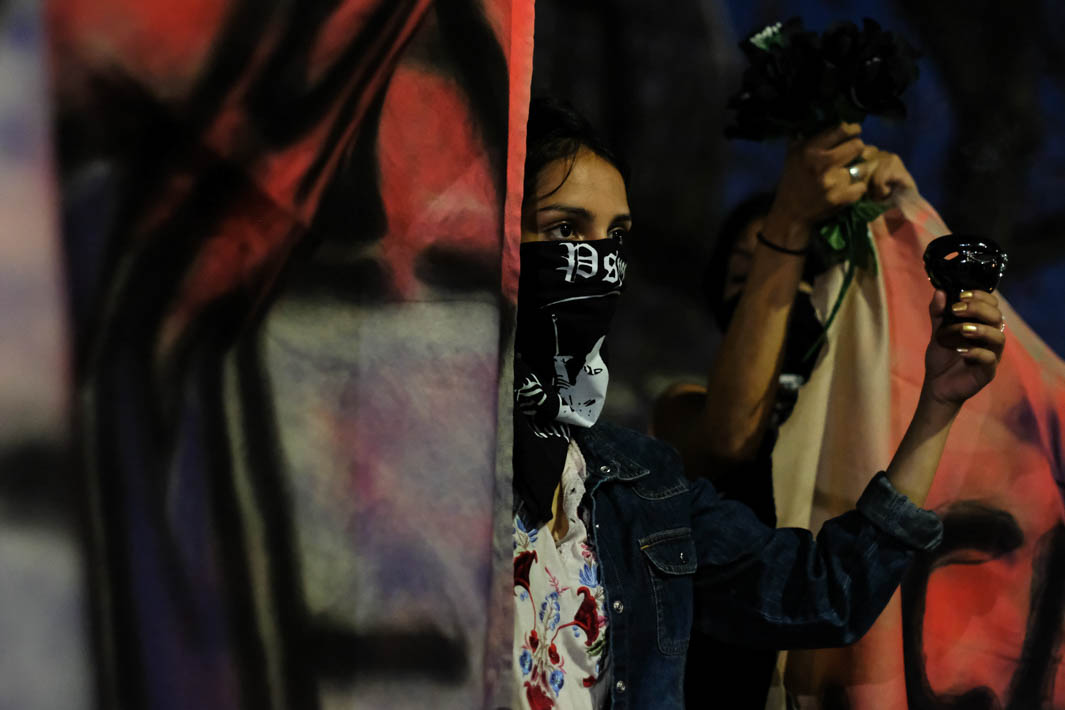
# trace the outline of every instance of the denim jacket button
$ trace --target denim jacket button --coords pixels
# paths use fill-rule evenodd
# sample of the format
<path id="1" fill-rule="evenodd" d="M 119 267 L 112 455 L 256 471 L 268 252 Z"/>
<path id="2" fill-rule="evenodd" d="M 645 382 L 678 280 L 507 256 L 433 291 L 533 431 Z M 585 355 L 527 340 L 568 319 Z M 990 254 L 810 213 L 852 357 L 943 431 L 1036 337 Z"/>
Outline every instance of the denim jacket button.
<path id="1" fill-rule="evenodd" d="M 621 680 L 618 680 L 615 685 L 616 690 L 619 694 L 626 692 L 627 686 L 625 682 Z"/>
<path id="2" fill-rule="evenodd" d="M 608 474 L 612 471 L 611 466 L 607 465 L 602 465 L 599 469 L 601 473 Z"/>
<path id="3" fill-rule="evenodd" d="M 686 556 L 684 552 L 680 552 L 679 555 L 679 561 L 683 564 L 686 560 Z"/>
<path id="4" fill-rule="evenodd" d="M 619 600 L 614 600 L 612 607 L 615 613 L 620 614 L 624 611 L 624 604 Z"/>

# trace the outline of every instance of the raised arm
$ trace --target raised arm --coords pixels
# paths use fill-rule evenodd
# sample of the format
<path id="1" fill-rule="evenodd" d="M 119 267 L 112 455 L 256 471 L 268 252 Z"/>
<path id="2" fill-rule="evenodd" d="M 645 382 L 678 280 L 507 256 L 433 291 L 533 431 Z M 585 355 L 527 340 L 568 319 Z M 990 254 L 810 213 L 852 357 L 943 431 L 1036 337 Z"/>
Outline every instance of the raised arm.
<path id="1" fill-rule="evenodd" d="M 695 586 L 700 614 L 695 623 L 703 631 L 725 641 L 756 648 L 822 648 L 849 644 L 859 639 L 879 616 L 901 579 L 916 550 L 933 548 L 941 539 L 942 527 L 935 514 L 917 508 L 891 486 L 882 473 L 871 482 L 856 509 L 825 523 L 816 539 L 808 530 L 796 528 L 770 528 L 760 523 L 751 511 L 742 504 L 706 494 L 707 480 L 694 482 L 694 534 L 698 564 Z"/>
<path id="2" fill-rule="evenodd" d="M 930 487 L 951 426 L 963 402 L 984 387 L 993 377 L 1005 343 L 997 297 L 981 291 L 964 292 L 950 307 L 949 312 L 962 321 L 944 324 L 944 314 L 948 312 L 947 294 L 937 290 L 930 306 L 934 335 L 925 354 L 926 376 L 913 419 L 887 470 L 887 475 L 896 489 L 918 504 L 923 503 Z"/>
<path id="3" fill-rule="evenodd" d="M 815 541 L 807 530 L 766 528 L 745 506 L 718 498 L 704 480 L 693 485 L 693 530 L 700 565 L 696 585 L 708 613 L 698 622 L 708 633 L 757 646 L 782 648 L 831 646 L 850 643 L 860 637 L 876 619 L 896 587 L 915 550 L 935 547 L 942 533 L 937 516 L 916 506 L 924 500 L 937 468 L 949 430 L 961 404 L 992 380 L 1005 342 L 996 298 L 983 292 L 965 292 L 949 310 L 964 321 L 944 323 L 948 300 L 944 292 L 935 292 L 930 308 L 934 333 L 926 352 L 926 375 L 915 416 L 886 473 L 877 476 L 866 489 L 855 510 L 826 522 Z"/>
<path id="4" fill-rule="evenodd" d="M 690 383 L 674 385 L 658 399 L 652 419 L 653 433 L 681 450 L 689 475 L 714 477 L 715 472 L 738 470 L 728 464 L 744 464 L 754 459 L 763 441 L 774 401 L 792 307 L 805 262 L 804 249 L 808 246 L 813 224 L 837 209 L 867 195 L 877 200 L 889 198 L 896 189 L 915 189 L 915 183 L 898 156 L 860 142 L 856 125 L 844 125 L 791 147 L 774 200 L 761 231 L 766 242 L 797 253 L 788 253 L 759 242 L 753 245 L 747 274 L 740 274 L 743 286 L 738 304 L 716 358 L 710 366 L 706 385 Z M 860 156 L 859 180 L 855 183 L 845 166 Z M 747 259 L 747 249 L 739 247 L 736 251 Z M 742 264 L 731 270 L 740 273 Z"/>
<path id="5" fill-rule="evenodd" d="M 773 404 L 789 318 L 801 277 L 814 223 L 842 207 L 854 202 L 866 194 L 871 164 L 861 164 L 860 180 L 854 181 L 845 166 L 861 157 L 866 147 L 860 139 L 858 124 L 844 124 L 793 146 L 789 151 L 775 197 L 753 255 L 745 287 L 725 336 L 709 371 L 707 385 L 708 392 L 699 427 L 706 449 L 703 453 L 713 459 L 741 461 L 753 458 L 761 441 Z"/>

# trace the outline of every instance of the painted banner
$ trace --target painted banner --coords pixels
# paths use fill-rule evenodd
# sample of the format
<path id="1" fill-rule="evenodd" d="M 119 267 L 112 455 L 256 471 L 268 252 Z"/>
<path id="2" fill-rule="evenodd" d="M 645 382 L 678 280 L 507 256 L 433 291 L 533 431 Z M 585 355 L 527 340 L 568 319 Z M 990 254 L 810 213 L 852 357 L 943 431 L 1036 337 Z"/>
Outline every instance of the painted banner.
<path id="1" fill-rule="evenodd" d="M 48 6 L 64 235 L 73 316 L 77 436 L 85 490 L 100 708 L 474 708 L 508 700 L 510 601 L 509 358 L 515 300 L 524 131 L 531 74 L 532 0 L 318 0 L 310 3 L 251 0 L 55 0 Z"/>
<path id="2" fill-rule="evenodd" d="M 80 533 L 72 514 L 73 488 L 66 455 L 69 438 L 70 381 L 66 298 L 54 176 L 52 169 L 47 55 L 40 4 L 34 0 L 0 1 L 0 640 L 0 708 L 24 710 L 87 710 L 93 703 Z"/>
<path id="3" fill-rule="evenodd" d="M 1065 664 L 1061 663 L 1065 585 L 1065 529 L 1062 500 L 1065 483 L 1065 364 L 1030 330 L 999 294 L 1009 337 L 995 381 L 964 405 L 952 431 L 926 506 L 938 511 L 945 523 L 944 543 L 934 552 L 918 556 L 887 610 L 864 639 L 848 648 L 789 654 L 786 684 L 804 708 L 867 710 L 1032 710 L 1065 707 Z M 774 479 L 782 525 L 809 526 L 816 531 L 824 520 L 852 506 L 871 472 L 886 466 L 914 411 L 923 377 L 923 356 L 931 331 L 927 310 L 932 291 L 923 268 L 922 253 L 930 239 L 950 231 L 931 207 L 913 193 L 871 225 L 879 256 L 881 278 L 865 275 L 852 291 L 830 338 L 832 344 L 802 393 L 774 452 Z M 814 289 L 823 307 L 837 291 L 831 276 Z"/>

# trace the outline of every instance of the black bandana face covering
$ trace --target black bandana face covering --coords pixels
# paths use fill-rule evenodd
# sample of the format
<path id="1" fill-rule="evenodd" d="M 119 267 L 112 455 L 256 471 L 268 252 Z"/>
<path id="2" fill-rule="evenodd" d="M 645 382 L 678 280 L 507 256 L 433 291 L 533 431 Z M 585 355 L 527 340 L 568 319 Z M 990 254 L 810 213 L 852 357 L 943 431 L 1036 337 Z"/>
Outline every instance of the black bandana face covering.
<path id="1" fill-rule="evenodd" d="M 570 426 L 591 427 L 603 409 L 609 376 L 604 357 L 604 342 L 623 286 L 626 264 L 620 241 L 613 238 L 591 241 L 530 242 L 520 245 L 521 271 L 519 286 L 515 373 L 515 488 L 535 524 L 551 518 L 551 499 L 560 478 L 570 440 Z"/>

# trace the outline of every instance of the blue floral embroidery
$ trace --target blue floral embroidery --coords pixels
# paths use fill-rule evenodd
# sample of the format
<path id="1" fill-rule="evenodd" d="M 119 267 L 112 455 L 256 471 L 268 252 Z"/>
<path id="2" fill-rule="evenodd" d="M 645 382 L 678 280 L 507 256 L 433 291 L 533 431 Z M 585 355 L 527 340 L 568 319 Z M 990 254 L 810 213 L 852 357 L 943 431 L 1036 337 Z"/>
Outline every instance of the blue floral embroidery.
<path id="1" fill-rule="evenodd" d="M 582 584 L 593 589 L 599 585 L 598 566 L 585 563 L 579 574 L 579 579 Z"/>
<path id="2" fill-rule="evenodd" d="M 581 629 L 577 626 L 572 626 L 571 628 L 573 632 L 573 634 L 576 639 L 580 639 Z"/>
<path id="3" fill-rule="evenodd" d="M 528 649 L 523 649 L 523 650 L 519 657 L 519 663 L 523 676 L 528 675 L 531 670 L 533 662 L 532 655 Z"/>
<path id="4" fill-rule="evenodd" d="M 523 522 L 520 516 L 516 515 L 514 521 L 516 530 L 526 534 L 529 538 L 530 542 L 535 542 L 537 539 L 539 530 L 536 528 L 527 528 Z"/>
<path id="5" fill-rule="evenodd" d="M 521 589 L 519 593 L 519 600 L 523 602 L 527 600 L 528 596 L 528 595 L 524 589 Z"/>
<path id="6" fill-rule="evenodd" d="M 540 621 L 546 623 L 549 629 L 554 630 L 561 621 L 559 596 L 558 592 L 551 592 L 542 603 L 540 608 L 539 615 Z M 545 616 L 548 620 L 545 622 Z"/>
<path id="7" fill-rule="evenodd" d="M 556 696 L 559 694 L 564 683 L 564 673 L 560 670 L 555 669 L 549 676 L 549 683 Z"/>

